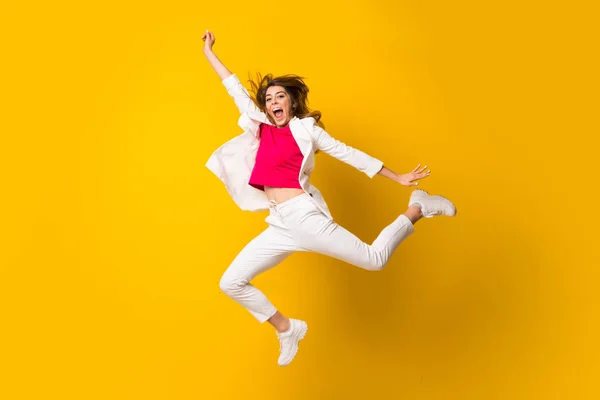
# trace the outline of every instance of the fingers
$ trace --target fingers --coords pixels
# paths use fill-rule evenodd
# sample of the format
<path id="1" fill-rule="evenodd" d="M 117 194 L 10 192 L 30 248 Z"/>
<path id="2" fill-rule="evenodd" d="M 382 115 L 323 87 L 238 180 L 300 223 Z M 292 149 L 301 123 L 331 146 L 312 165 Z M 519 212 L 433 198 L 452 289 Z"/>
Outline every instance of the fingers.
<path id="1" fill-rule="evenodd" d="M 416 168 L 411 171 L 411 172 L 424 173 L 422 172 L 426 170 L 424 169 L 427 169 L 427 165 L 425 165 L 420 171 L 419 169 L 421 165 L 422 164 L 418 164 Z"/>
<path id="2" fill-rule="evenodd" d="M 203 41 L 210 40 L 208 41 L 213 42 L 215 41 L 215 37 L 213 33 L 208 30 L 206 30 L 206 32 L 201 37 Z"/>
<path id="3" fill-rule="evenodd" d="M 421 164 L 418 164 L 416 168 L 409 173 L 403 176 L 407 178 L 402 185 L 409 186 L 417 186 L 420 184 L 415 181 L 426 178 L 431 174 L 431 170 L 427 170 L 427 164 L 421 168 Z"/>
<path id="4" fill-rule="evenodd" d="M 427 169 L 427 165 L 426 165 L 422 168 L 419 171 L 419 168 L 421 164 L 419 164 L 416 168 L 411 171 L 411 173 L 413 176 L 417 176 L 420 178 L 422 178 L 428 176 L 431 172 L 431 170 L 426 171 L 428 172 L 423 172 Z"/>
<path id="5" fill-rule="evenodd" d="M 414 173 L 414 172 L 410 174 L 410 182 L 426 178 L 430 175 L 430 172 L 424 173 Z"/>

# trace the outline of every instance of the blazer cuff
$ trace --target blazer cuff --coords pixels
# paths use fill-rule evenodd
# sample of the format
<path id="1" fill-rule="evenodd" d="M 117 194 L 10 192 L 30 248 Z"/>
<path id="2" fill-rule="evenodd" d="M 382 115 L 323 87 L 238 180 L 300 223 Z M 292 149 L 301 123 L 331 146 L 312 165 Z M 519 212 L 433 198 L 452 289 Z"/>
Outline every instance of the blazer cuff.
<path id="1" fill-rule="evenodd" d="M 377 159 L 373 158 L 372 162 L 370 162 L 367 168 L 364 172 L 371 178 L 372 178 L 381 170 L 383 166 L 383 162 Z"/>
<path id="2" fill-rule="evenodd" d="M 228 77 L 222 80 L 222 82 L 226 89 L 229 91 L 231 87 L 232 87 L 240 82 L 239 78 L 235 75 L 237 74 L 233 74 Z"/>

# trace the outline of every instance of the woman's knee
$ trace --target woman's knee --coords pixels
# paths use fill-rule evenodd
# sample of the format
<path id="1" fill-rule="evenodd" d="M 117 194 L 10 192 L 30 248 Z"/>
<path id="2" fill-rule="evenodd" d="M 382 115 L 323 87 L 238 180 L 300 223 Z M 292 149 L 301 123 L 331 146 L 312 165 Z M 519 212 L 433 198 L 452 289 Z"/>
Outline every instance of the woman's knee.
<path id="1" fill-rule="evenodd" d="M 382 271 L 385 267 L 387 264 L 387 259 L 384 259 L 381 255 L 376 253 L 371 257 L 363 263 L 364 264 L 359 266 L 363 268 L 370 271 Z"/>
<path id="2" fill-rule="evenodd" d="M 377 261 L 369 263 L 367 268 L 368 270 L 373 271 L 382 271 L 385 267 L 387 263 L 382 262 L 378 261 Z"/>
<path id="3" fill-rule="evenodd" d="M 247 285 L 247 281 L 243 279 L 232 274 L 225 272 L 221 278 L 219 285 L 221 291 L 230 297 L 234 297 Z"/>

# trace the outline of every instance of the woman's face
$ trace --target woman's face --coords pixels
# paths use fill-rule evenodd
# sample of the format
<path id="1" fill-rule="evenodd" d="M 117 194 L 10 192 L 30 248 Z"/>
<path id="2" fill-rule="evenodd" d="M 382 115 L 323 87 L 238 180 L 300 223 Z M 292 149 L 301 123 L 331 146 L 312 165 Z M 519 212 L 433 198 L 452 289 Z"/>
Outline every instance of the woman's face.
<path id="1" fill-rule="evenodd" d="M 270 115 L 275 122 L 277 127 L 283 127 L 287 125 L 293 116 L 292 100 L 286 91 L 282 86 L 272 86 L 267 89 L 265 100 L 265 105 L 267 113 Z"/>

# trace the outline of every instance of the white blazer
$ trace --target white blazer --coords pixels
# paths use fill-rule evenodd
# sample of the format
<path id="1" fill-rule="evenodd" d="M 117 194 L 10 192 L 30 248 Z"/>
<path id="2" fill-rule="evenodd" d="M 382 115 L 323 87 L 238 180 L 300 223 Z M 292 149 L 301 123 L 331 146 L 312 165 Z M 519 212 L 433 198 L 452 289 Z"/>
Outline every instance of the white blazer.
<path id="1" fill-rule="evenodd" d="M 241 114 L 238 123 L 244 132 L 225 143 L 212 154 L 207 162 L 206 167 L 214 173 L 225 185 L 228 192 L 234 201 L 242 210 L 255 211 L 269 210 L 269 203 L 264 191 L 255 188 L 248 184 L 250 176 L 254 166 L 259 143 L 259 128 L 261 123 L 272 124 L 264 113 L 257 108 L 237 76 L 233 74 L 222 81 L 228 92 L 232 97 Z M 371 178 L 381 170 L 383 162 L 343 143 L 331 137 L 325 130 L 318 126 L 313 117 L 301 118 L 293 117 L 289 123 L 291 132 L 303 154 L 303 158 L 299 175 L 299 183 L 303 190 L 310 195 L 319 209 L 332 219 L 329 209 L 320 191 L 309 182 L 310 175 L 315 166 L 314 152 L 318 149 L 358 169 L 366 174 Z"/>

